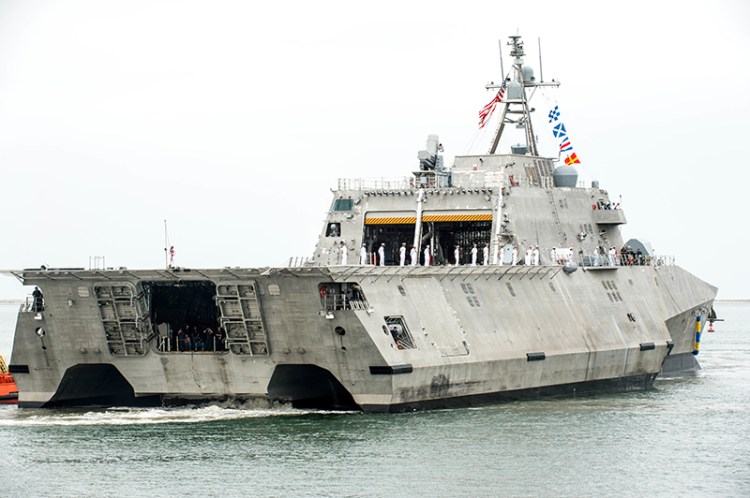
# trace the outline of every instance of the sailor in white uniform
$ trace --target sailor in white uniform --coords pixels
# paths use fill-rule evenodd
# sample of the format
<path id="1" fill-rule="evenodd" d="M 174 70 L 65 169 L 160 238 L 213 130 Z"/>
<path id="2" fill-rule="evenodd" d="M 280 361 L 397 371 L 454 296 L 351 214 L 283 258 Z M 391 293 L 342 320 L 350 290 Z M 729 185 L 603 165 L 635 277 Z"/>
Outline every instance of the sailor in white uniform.
<path id="1" fill-rule="evenodd" d="M 489 246 L 490 245 L 486 244 L 483 248 L 483 265 L 486 266 L 489 264 Z"/>
<path id="2" fill-rule="evenodd" d="M 514 246 L 512 252 L 512 265 L 515 266 L 518 262 L 518 251 L 517 247 Z"/>
<path id="3" fill-rule="evenodd" d="M 410 260 L 411 266 L 416 266 L 418 263 L 418 259 L 417 252 L 418 254 L 416 247 L 412 247 L 410 251 Z"/>
<path id="4" fill-rule="evenodd" d="M 616 250 L 614 246 L 609 249 L 608 254 L 608 258 L 609 266 L 615 266 L 616 252 Z"/>
<path id="5" fill-rule="evenodd" d="M 340 264 L 343 265 L 347 265 L 348 249 L 344 241 L 340 241 Z"/>
<path id="6" fill-rule="evenodd" d="M 454 249 L 454 256 L 455 266 L 458 266 L 460 263 L 460 249 L 458 245 L 456 245 Z"/>
<path id="7" fill-rule="evenodd" d="M 383 243 L 382 242 L 378 250 L 379 266 L 385 266 L 385 244 Z"/>
<path id="8" fill-rule="evenodd" d="M 367 264 L 367 254 L 366 245 L 363 243 L 360 250 L 360 265 L 364 265 L 363 266 Z"/>
<path id="9" fill-rule="evenodd" d="M 558 263 L 558 260 L 557 251 L 556 247 L 553 247 L 550 253 L 550 264 L 554 265 Z"/>
<path id="10" fill-rule="evenodd" d="M 526 251 L 525 255 L 524 264 L 524 265 L 529 266 L 531 265 L 532 259 L 532 249 L 530 246 Z"/>
<path id="11" fill-rule="evenodd" d="M 400 266 L 405 266 L 406 252 L 406 244 L 402 243 L 401 247 L 399 249 L 399 256 Z"/>
<path id="12" fill-rule="evenodd" d="M 424 266 L 430 266 L 430 246 L 426 245 L 423 253 L 424 255 Z"/>
<path id="13" fill-rule="evenodd" d="M 532 263 L 534 266 L 538 266 L 540 262 L 540 253 L 538 245 L 537 244 L 532 251 Z"/>
<path id="14" fill-rule="evenodd" d="M 471 250 L 471 266 L 476 266 L 477 264 L 477 256 L 478 252 L 477 245 L 473 243 L 473 246 Z"/>

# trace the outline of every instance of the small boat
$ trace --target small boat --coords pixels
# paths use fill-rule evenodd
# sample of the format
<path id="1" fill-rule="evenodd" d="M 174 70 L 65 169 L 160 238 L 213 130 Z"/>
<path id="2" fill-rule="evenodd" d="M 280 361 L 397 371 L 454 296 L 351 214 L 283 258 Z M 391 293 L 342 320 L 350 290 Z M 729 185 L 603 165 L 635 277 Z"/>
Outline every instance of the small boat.
<path id="1" fill-rule="evenodd" d="M 18 389 L 14 379 L 11 373 L 9 373 L 7 366 L 2 357 L 0 355 L 0 404 L 18 404 Z"/>

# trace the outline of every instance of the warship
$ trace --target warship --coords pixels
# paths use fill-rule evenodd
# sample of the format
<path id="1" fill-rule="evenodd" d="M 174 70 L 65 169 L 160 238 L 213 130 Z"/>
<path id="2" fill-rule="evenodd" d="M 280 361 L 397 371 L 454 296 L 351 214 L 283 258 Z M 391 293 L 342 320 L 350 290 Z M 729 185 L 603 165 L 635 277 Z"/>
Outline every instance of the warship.
<path id="1" fill-rule="evenodd" d="M 37 291 L 19 310 L 9 370 L 17 381 L 20 407 L 140 406 L 221 402 L 285 403 L 297 407 L 387 412 L 472 405 L 520 399 L 649 389 L 659 373 L 696 370 L 702 326 L 716 318 L 712 307 L 717 289 L 675 264 L 673 258 L 658 255 L 642 240 L 624 241 L 620 229 L 626 222 L 625 212 L 597 182 L 580 183 L 575 165 L 580 162 L 571 148 L 556 108 L 548 114 L 562 152 L 556 157 L 541 157 L 532 121 L 531 101 L 537 88 L 558 86 L 558 82 L 538 80 L 525 62 L 522 37 L 513 35 L 508 42 L 512 65 L 500 84 L 487 85 L 496 97 L 479 114 L 483 126 L 497 107 L 499 119 L 486 154 L 457 156 L 450 167 L 444 164 L 439 138 L 431 134 L 410 175 L 392 179 L 339 179 L 312 257 L 292 259 L 281 267 L 196 269 L 167 266 L 159 269 L 97 268 L 39 268 L 5 271 Z M 509 153 L 498 153 L 502 135 L 509 129 L 525 134 L 525 143 L 510 146 Z"/>

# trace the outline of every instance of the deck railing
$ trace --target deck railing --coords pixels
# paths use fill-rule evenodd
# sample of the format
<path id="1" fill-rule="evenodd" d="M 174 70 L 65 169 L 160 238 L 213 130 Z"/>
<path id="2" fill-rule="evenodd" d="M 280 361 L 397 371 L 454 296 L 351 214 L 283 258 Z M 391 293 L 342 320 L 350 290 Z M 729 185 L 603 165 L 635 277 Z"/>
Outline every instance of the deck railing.
<path id="1" fill-rule="evenodd" d="M 652 266 L 656 267 L 663 266 L 675 266 L 675 256 L 669 255 L 663 255 L 641 256 L 640 257 L 634 255 L 631 259 L 628 255 L 619 254 L 615 257 L 614 264 L 611 264 L 607 255 L 593 256 L 578 256 L 577 263 L 581 266 L 586 267 L 619 266 Z"/>
<path id="2" fill-rule="evenodd" d="M 417 187 L 414 177 L 410 177 L 374 178 L 338 178 L 338 190 L 403 190 Z"/>

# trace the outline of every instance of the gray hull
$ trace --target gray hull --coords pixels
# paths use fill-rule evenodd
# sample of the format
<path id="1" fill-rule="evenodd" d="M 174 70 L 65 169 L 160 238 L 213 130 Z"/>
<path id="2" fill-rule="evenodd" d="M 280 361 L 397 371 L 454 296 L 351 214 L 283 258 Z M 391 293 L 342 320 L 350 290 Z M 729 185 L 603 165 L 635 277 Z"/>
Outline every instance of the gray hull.
<path id="1" fill-rule="evenodd" d="M 44 284 L 47 307 L 40 313 L 22 310 L 19 315 L 11 366 L 20 390 L 19 407 L 159 404 L 221 400 L 256 400 L 292 402 L 296 406 L 392 411 L 466 405 L 515 399 L 649 388 L 667 359 L 692 354 L 696 316 L 709 310 L 716 290 L 676 266 L 617 267 L 565 274 L 559 266 L 473 267 L 346 267 L 238 270 L 91 272 L 87 271 L 25 272 L 27 282 Z M 227 351 L 162 351 L 159 335 L 143 326 L 150 312 L 143 296 L 144 284 L 178 285 L 182 282 L 212 283 L 219 290 L 214 302 L 221 314 L 232 319 L 232 304 L 245 305 L 244 323 L 256 324 L 256 336 L 236 337 Z M 361 286 L 360 300 L 321 298 L 320 285 L 334 286 L 354 282 Z M 119 311 L 121 336 L 113 339 L 107 289 L 131 289 L 112 309 Z M 384 325 L 397 317 L 407 330 L 413 344 L 404 349 Z M 220 295 L 228 289 L 253 289 L 249 298 L 233 300 Z M 128 337 L 127 324 L 136 324 Z"/>

